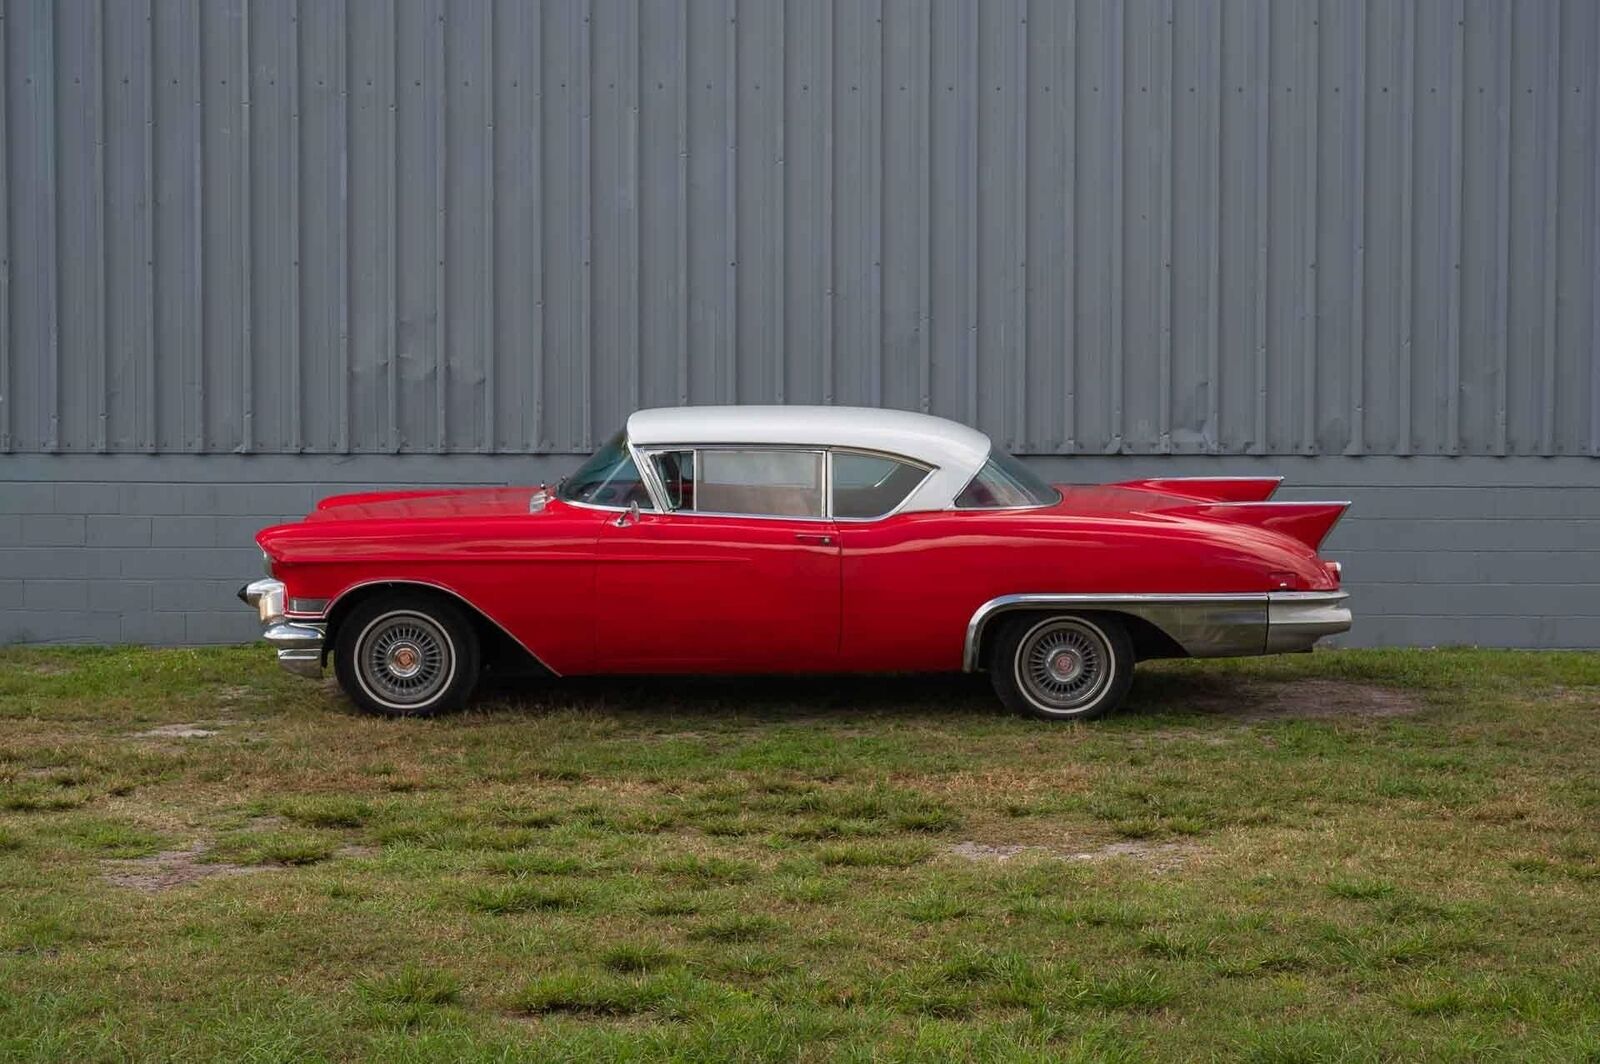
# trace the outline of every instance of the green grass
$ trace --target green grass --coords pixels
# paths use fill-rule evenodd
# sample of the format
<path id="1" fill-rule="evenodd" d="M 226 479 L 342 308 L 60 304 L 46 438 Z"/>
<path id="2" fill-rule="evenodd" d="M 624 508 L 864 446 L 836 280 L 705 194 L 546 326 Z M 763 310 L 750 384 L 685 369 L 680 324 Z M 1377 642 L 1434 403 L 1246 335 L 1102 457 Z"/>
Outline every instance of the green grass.
<path id="1" fill-rule="evenodd" d="M 1329 653 L 1261 661 L 1159 664 L 1141 671 L 1128 712 L 1087 726 L 1046 726 L 999 714 L 981 678 L 588 681 L 540 684 L 493 693 L 472 712 L 443 720 L 390 722 L 357 716 L 327 688 L 281 674 L 261 648 L 198 651 L 0 649 L 0 1060 L 1071 1060 L 1600 1060 L 1600 771 L 1600 654 L 1455 651 Z M 216 731 L 199 739 L 143 734 L 176 723 Z"/>

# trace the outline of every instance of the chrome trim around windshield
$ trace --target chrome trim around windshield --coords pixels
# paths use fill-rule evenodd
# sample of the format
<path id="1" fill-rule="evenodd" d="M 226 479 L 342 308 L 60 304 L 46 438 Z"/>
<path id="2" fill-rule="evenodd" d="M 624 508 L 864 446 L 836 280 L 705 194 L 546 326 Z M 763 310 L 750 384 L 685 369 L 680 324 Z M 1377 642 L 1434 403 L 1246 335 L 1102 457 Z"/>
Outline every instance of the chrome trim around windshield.
<path id="1" fill-rule="evenodd" d="M 1200 594 L 1087 594 L 1037 593 L 1000 596 L 983 603 L 968 621 L 963 650 L 963 672 L 980 668 L 979 652 L 986 625 L 997 614 L 1018 609 L 1109 610 L 1141 618 L 1156 626 L 1192 657 L 1246 656 L 1307 650 L 1320 638 L 1350 629 L 1352 613 L 1344 604 L 1348 597 L 1344 591 L 1287 592 Z"/>

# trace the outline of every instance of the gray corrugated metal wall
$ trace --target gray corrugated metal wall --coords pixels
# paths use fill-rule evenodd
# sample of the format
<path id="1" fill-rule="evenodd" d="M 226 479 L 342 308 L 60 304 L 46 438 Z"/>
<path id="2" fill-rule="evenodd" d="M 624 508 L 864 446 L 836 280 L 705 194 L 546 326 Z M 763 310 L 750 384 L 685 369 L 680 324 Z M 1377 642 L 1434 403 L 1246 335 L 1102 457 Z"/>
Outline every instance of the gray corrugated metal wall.
<path id="1" fill-rule="evenodd" d="M 252 531 L 304 512 L 320 493 L 391 484 L 530 482 L 558 472 L 636 406 L 719 401 L 847 402 L 925 409 L 977 424 L 1060 480 L 1236 472 L 1289 474 L 1285 495 L 1354 498 L 1328 549 L 1346 563 L 1359 618 L 1352 642 L 1600 646 L 1600 3 L 1580 0 L 172 0 L 0 0 L 0 641 L 210 642 L 248 638 L 255 628 L 230 591 L 256 570 Z"/>
<path id="2" fill-rule="evenodd" d="M 1600 210 L 1600 6 L 1588 0 L 931 0 L 5 0 L 0 449 L 23 452 L 581 451 L 638 405 L 723 401 L 847 402 L 927 409 L 975 423 L 1015 450 L 1035 453 L 1600 454 Z"/>

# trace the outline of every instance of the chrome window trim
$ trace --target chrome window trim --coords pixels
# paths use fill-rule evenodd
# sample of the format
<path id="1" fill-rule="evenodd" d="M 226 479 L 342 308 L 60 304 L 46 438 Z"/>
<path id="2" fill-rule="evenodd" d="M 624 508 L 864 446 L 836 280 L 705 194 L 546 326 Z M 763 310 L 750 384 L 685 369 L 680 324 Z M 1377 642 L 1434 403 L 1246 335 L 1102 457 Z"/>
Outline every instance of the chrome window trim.
<path id="1" fill-rule="evenodd" d="M 639 452 L 648 460 L 639 468 L 648 468 L 648 477 L 653 489 L 658 485 L 663 508 L 659 511 L 662 516 L 688 515 L 714 517 L 816 522 L 831 522 L 831 463 L 828 457 L 829 448 L 803 445 L 726 443 L 722 444 L 687 444 L 653 445 Z M 694 455 L 697 486 L 701 466 L 700 453 L 707 450 L 770 451 L 797 452 L 815 454 L 822 456 L 822 512 L 821 516 L 768 514 L 714 511 L 695 509 L 686 510 L 666 507 L 668 496 L 654 464 L 654 456 L 664 453 L 689 451 Z"/>

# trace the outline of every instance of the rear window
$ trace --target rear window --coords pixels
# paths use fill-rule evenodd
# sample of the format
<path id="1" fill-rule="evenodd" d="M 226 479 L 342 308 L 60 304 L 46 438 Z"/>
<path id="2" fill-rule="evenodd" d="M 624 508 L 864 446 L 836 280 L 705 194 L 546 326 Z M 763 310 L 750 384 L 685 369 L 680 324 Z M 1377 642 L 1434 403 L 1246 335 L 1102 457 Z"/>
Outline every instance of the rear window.
<path id="1" fill-rule="evenodd" d="M 954 501 L 955 508 L 975 509 L 1013 508 L 1051 505 L 1059 501 L 1059 493 L 1014 457 L 1002 451 L 994 450 L 987 461 Z"/>

